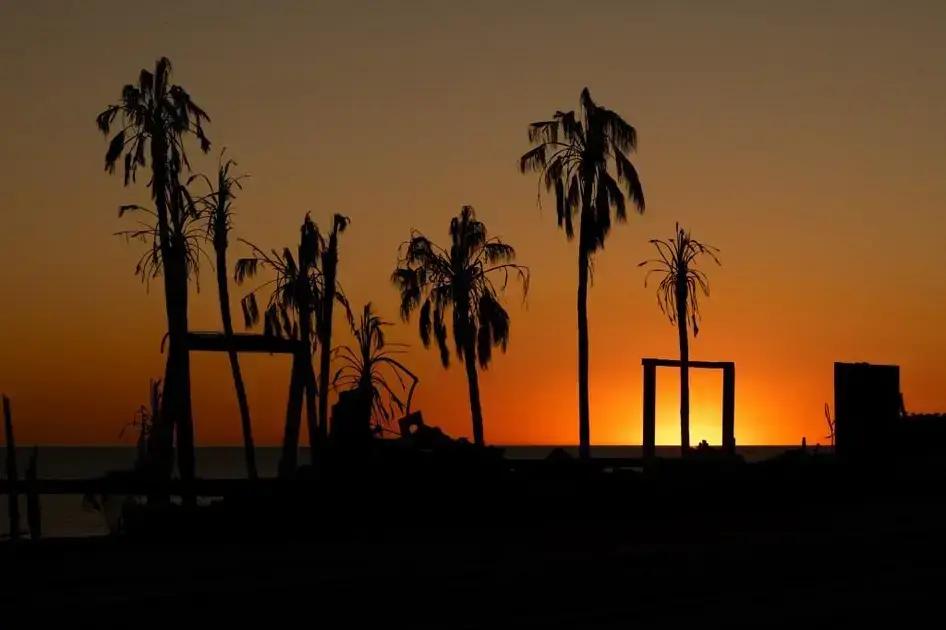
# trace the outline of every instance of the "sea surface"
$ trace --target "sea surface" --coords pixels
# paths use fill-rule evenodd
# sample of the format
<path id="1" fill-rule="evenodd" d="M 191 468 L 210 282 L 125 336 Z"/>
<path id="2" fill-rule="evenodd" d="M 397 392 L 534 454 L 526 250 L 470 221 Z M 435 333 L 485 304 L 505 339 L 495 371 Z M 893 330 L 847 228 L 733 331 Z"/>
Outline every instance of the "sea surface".
<path id="1" fill-rule="evenodd" d="M 109 471 L 130 469 L 135 459 L 135 448 L 122 446 L 94 447 L 73 447 L 52 446 L 39 448 L 37 462 L 38 478 L 78 479 L 99 477 Z M 41 506 L 44 537 L 63 537 L 99 535 L 108 533 L 105 516 L 83 504 L 83 497 L 78 495 L 48 495 L 41 497 Z M 246 476 L 242 447 L 201 447 L 197 449 L 196 463 L 198 476 L 204 478 L 240 478 Z M 257 466 L 261 476 L 274 476 L 277 470 L 280 449 L 276 447 L 259 447 L 257 451 Z M 757 461 L 774 456 L 794 446 L 741 446 L 736 449 L 748 462 Z M 517 459 L 536 459 L 544 457 L 557 446 L 505 446 L 506 457 Z M 592 446 L 592 455 L 596 457 L 640 457 L 643 449 L 637 445 L 623 446 Z M 7 537 L 9 529 L 8 502 L 5 495 L 0 500 L 0 538 Z M 32 449 L 17 448 L 17 462 L 20 476 L 22 480 Z M 679 446 L 657 446 L 657 455 L 663 457 L 679 456 Z M 21 529 L 26 529 L 25 500 L 20 497 Z M 307 462 L 307 449 L 301 449 L 300 462 Z M 561 447 L 577 457 L 577 447 Z M 5 458 L 4 465 L 0 471 L 0 479 L 6 476 Z"/>

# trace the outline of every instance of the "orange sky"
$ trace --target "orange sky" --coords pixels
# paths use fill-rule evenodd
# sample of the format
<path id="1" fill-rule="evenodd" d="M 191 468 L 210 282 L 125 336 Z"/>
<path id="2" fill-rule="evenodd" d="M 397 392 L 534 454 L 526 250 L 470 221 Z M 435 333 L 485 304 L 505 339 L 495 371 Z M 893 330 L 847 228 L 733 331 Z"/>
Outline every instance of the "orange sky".
<path id="1" fill-rule="evenodd" d="M 141 247 L 110 235 L 127 225 L 115 217 L 118 204 L 148 201 L 143 183 L 126 189 L 101 170 L 105 145 L 93 117 L 160 54 L 172 57 L 179 81 L 214 118 L 208 131 L 217 148 L 225 146 L 252 177 L 237 204 L 236 234 L 267 247 L 293 244 L 306 209 L 324 226 L 335 210 L 353 219 L 342 241 L 341 281 L 356 306 L 370 299 L 393 321 L 398 297 L 388 280 L 400 243 L 414 226 L 439 241 L 462 204 L 473 204 L 491 231 L 514 245 L 534 276 L 527 308 L 511 294 L 512 344 L 481 377 L 487 440 L 496 443 L 576 443 L 576 249 L 555 226 L 553 207 L 535 207 L 536 179 L 517 174 L 517 157 L 527 149 L 526 123 L 575 106 L 582 87 L 637 126 L 648 213 L 616 229 L 599 257 L 590 299 L 592 443 L 640 442 L 641 356 L 676 356 L 676 336 L 635 264 L 650 254 L 647 238 L 671 235 L 676 219 L 722 250 L 723 268 L 711 270 L 712 296 L 703 302 L 704 326 L 691 348 L 693 358 L 737 361 L 736 437 L 741 444 L 814 442 L 824 438 L 822 404 L 831 399 L 834 360 L 898 363 L 908 409 L 946 411 L 946 275 L 943 240 L 946 229 L 946 3 L 861 2 L 723 3 L 683 2 L 495 3 L 196 3 L 4 2 L 0 6 L 0 389 L 12 396 L 19 441 L 29 443 L 110 443 L 147 394 L 148 378 L 161 375 L 164 315 L 159 283 L 148 294 L 131 272 Z M 414 324 L 395 326 L 389 337 L 415 345 L 407 359 L 423 379 L 416 398 L 430 421 L 457 435 L 470 435 L 467 393 L 462 369 L 441 370 L 436 352 L 421 349 Z M 238 443 L 239 421 L 225 356 L 194 356 L 195 421 L 199 444 Z M 259 444 L 279 442 L 289 360 L 256 355 L 243 360 Z M 696 374 L 693 383 L 693 438 L 719 443 L 719 374 Z M 657 442 L 677 441 L 675 374 L 661 371 Z M 219 328 L 214 285 L 208 267 L 190 313 L 194 329 Z M 214 157 L 195 161 L 201 170 L 214 169 Z"/>

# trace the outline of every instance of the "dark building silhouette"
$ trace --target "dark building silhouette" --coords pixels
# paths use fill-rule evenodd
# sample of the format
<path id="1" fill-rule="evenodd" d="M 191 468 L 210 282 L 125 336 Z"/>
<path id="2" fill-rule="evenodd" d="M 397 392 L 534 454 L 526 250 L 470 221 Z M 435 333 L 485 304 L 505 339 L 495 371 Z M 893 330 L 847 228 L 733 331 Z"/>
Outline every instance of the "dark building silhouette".
<path id="1" fill-rule="evenodd" d="M 946 444 L 946 414 L 936 413 L 914 414 L 906 411 L 899 381 L 899 365 L 874 365 L 866 363 L 835 363 L 835 377 L 836 451 L 838 455 L 850 460 L 868 460 L 875 457 L 893 456 L 903 458 L 927 457 L 933 455 L 941 455 Z"/>
<path id="2" fill-rule="evenodd" d="M 866 363 L 835 363 L 834 374 L 836 433 L 836 451 L 841 457 L 858 458 L 880 454 L 888 450 L 896 442 L 901 412 L 899 365 L 874 365 Z"/>

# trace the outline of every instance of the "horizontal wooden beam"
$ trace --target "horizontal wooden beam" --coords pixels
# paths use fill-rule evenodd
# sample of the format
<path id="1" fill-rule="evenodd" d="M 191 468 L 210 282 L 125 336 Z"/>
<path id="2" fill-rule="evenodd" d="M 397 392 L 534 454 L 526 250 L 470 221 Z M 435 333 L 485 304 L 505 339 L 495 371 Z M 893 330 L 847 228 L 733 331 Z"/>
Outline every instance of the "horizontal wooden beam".
<path id="1" fill-rule="evenodd" d="M 290 480 L 274 478 L 264 478 L 253 480 L 232 478 L 220 479 L 195 479 L 192 483 L 177 479 L 161 482 L 142 479 L 130 476 L 123 476 L 80 479 L 38 479 L 33 482 L 19 481 L 11 484 L 7 479 L 0 479 L 0 497 L 14 491 L 22 493 L 29 489 L 41 495 L 80 495 L 87 494 L 146 495 L 156 493 L 166 493 L 173 496 L 179 496 L 186 492 L 202 497 L 231 496 L 313 488 L 325 483 L 312 480 Z M 577 459 L 572 460 L 575 464 L 596 469 L 621 469 L 642 467 L 644 463 L 641 458 L 631 457 L 627 458 L 594 458 L 585 463 Z M 545 470 L 552 463 L 544 459 L 512 459 L 505 462 L 507 470 L 525 472 Z"/>
<path id="2" fill-rule="evenodd" d="M 119 494 L 136 495 L 147 495 L 153 493 L 166 493 L 173 496 L 180 496 L 187 491 L 203 497 L 223 496 L 279 487 L 295 487 L 299 484 L 294 480 L 263 479 L 254 481 L 243 479 L 197 479 L 192 482 L 175 479 L 164 482 L 150 481 L 131 477 L 123 478 L 102 477 L 86 479 L 39 479 L 31 483 L 20 480 L 16 485 L 16 490 L 22 493 L 30 489 L 41 495 Z M 12 485 L 5 478 L 0 483 L 0 495 L 10 493 Z"/>
<path id="3" fill-rule="evenodd" d="M 232 349 L 238 352 L 248 352 L 278 354 L 294 354 L 301 351 L 303 347 L 300 340 L 289 339 L 257 334 L 235 333 L 232 338 L 232 345 L 224 334 L 219 332 L 190 332 L 187 336 L 188 350 L 193 351 L 227 352 Z"/>
<path id="4" fill-rule="evenodd" d="M 690 360 L 687 365 L 692 368 L 715 369 L 730 369 L 734 368 L 734 362 L 702 361 Z M 642 358 L 642 365 L 646 366 L 665 367 L 680 367 L 681 361 L 673 359 L 649 358 Z"/>

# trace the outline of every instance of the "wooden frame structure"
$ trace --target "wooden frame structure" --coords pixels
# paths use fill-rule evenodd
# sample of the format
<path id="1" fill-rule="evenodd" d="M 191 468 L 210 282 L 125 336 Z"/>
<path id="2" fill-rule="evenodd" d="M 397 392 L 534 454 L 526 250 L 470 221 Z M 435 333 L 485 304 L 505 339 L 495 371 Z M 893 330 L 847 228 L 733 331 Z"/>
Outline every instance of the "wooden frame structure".
<path id="1" fill-rule="evenodd" d="M 655 457 L 656 393 L 656 367 L 672 367 L 679 368 L 682 363 L 678 360 L 653 358 L 643 358 L 643 454 L 646 460 Z M 735 362 L 688 361 L 688 367 L 699 369 L 721 369 L 723 373 L 722 435 L 723 449 L 730 453 L 735 453 L 734 420 L 735 386 Z"/>
<path id="2" fill-rule="evenodd" d="M 300 393 L 298 400 L 294 400 L 294 384 L 299 384 L 298 392 L 302 391 L 303 383 L 307 380 L 305 374 L 304 341 L 296 339 L 288 339 L 267 335 L 243 333 L 234 333 L 230 338 L 223 332 L 188 332 L 187 337 L 187 351 L 227 352 L 234 350 L 239 353 L 291 354 L 292 360 L 290 393 L 287 405 L 284 435 L 283 456 L 287 455 L 286 446 L 293 441 L 289 440 L 290 430 L 295 434 L 297 443 L 298 430 L 301 425 L 302 406 Z M 284 473 L 283 464 L 289 469 L 295 469 L 295 455 L 291 461 L 280 460 L 280 477 Z"/>

